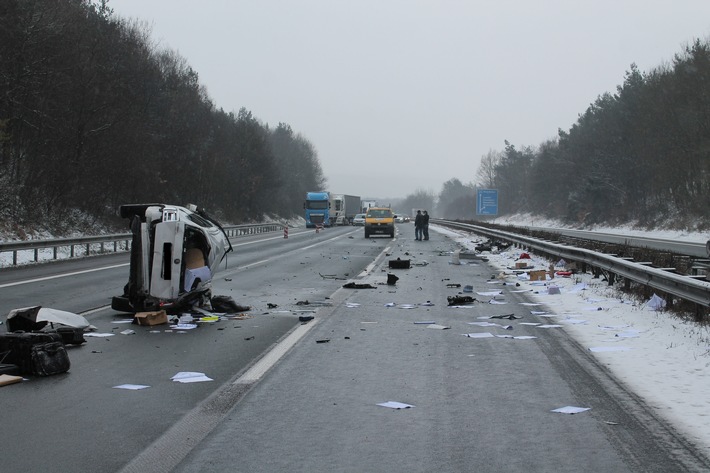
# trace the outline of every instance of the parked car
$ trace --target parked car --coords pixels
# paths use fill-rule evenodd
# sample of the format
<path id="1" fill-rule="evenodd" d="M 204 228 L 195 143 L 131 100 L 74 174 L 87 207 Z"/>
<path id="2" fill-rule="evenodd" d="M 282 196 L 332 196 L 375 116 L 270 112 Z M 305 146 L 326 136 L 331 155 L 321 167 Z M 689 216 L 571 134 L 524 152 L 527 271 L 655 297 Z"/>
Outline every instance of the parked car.
<path id="1" fill-rule="evenodd" d="M 402 215 L 398 215 L 400 214 L 396 215 L 395 216 L 395 222 L 398 223 L 404 223 L 405 221 L 405 217 Z"/>
<path id="2" fill-rule="evenodd" d="M 363 213 L 359 213 L 361 214 L 356 214 L 353 219 L 352 224 L 355 226 L 364 226 L 365 224 L 365 214 Z"/>
<path id="3" fill-rule="evenodd" d="M 120 206 L 120 217 L 128 219 L 132 238 L 129 278 L 122 295 L 113 297 L 112 309 L 122 312 L 136 312 L 164 310 L 169 313 L 209 303 L 211 298 L 211 280 L 223 259 L 232 248 L 227 235 L 220 225 L 202 210 L 191 204 L 186 207 L 162 204 L 131 204 Z"/>

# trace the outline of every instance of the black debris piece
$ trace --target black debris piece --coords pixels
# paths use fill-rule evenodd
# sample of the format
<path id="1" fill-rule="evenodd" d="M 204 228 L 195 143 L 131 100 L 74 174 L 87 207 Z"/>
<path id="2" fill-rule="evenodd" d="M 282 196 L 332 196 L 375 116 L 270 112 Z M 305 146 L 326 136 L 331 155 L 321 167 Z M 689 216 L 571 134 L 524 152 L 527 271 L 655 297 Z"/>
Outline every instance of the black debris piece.
<path id="1" fill-rule="evenodd" d="M 522 318 L 522 317 L 515 316 L 514 314 L 507 314 L 503 315 L 496 315 L 489 317 L 492 319 L 503 319 L 514 320 Z"/>
<path id="2" fill-rule="evenodd" d="M 449 306 L 471 304 L 477 301 L 476 299 L 470 296 L 463 296 L 457 295 L 455 296 L 450 296 L 447 298 Z"/>
<path id="3" fill-rule="evenodd" d="M 216 295 L 211 298 L 211 304 L 214 311 L 219 312 L 233 313 L 249 311 L 251 310 L 251 306 L 244 306 L 236 303 L 231 296 Z"/>
<path id="4" fill-rule="evenodd" d="M 299 321 L 303 323 L 308 322 L 314 319 L 314 316 L 299 316 Z"/>
<path id="5" fill-rule="evenodd" d="M 392 269 L 409 269 L 410 267 L 410 260 L 403 260 L 399 258 L 395 259 L 397 260 L 390 260 L 389 263 L 389 268 Z"/>
<path id="6" fill-rule="evenodd" d="M 390 285 L 395 285 L 399 278 L 396 275 L 392 274 L 388 274 L 387 279 L 387 284 Z"/>
<path id="7" fill-rule="evenodd" d="M 461 284 L 455 283 L 450 283 L 445 286 L 448 288 L 460 288 L 461 286 Z"/>
<path id="8" fill-rule="evenodd" d="M 351 282 L 346 284 L 345 283 L 342 287 L 344 288 L 355 289 L 375 289 L 376 287 L 369 284 L 363 284 Z"/>

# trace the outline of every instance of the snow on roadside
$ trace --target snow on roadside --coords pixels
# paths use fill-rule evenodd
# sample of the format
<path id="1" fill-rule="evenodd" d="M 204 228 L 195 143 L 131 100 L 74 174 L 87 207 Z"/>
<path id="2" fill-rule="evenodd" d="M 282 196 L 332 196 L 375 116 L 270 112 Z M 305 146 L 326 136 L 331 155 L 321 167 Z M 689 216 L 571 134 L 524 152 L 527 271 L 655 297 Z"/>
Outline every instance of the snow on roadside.
<path id="1" fill-rule="evenodd" d="M 491 220 L 488 222 L 500 225 L 527 226 L 534 227 L 564 228 L 594 232 L 616 234 L 620 234 L 639 237 L 651 237 L 659 239 L 673 240 L 687 242 L 704 243 L 710 239 L 710 233 L 686 229 L 680 230 L 676 229 L 646 230 L 640 229 L 632 224 L 621 225 L 612 227 L 597 225 L 591 228 L 582 228 L 571 226 L 559 221 L 526 214 L 515 214 L 517 215 L 502 216 Z"/>
<path id="2" fill-rule="evenodd" d="M 521 283 L 516 289 L 530 291 L 530 298 L 543 305 L 521 307 L 521 311 L 544 311 L 549 324 L 558 324 L 582 346 L 590 350 L 595 358 L 640 397 L 663 418 L 672 424 L 710 458 L 710 328 L 691 322 L 684 321 L 666 312 L 653 310 L 647 302 L 638 302 L 609 286 L 607 282 L 588 274 L 575 274 L 569 277 L 556 277 L 542 281 L 531 282 L 525 272 L 517 276 L 513 270 L 522 250 L 512 249 L 498 254 L 483 253 L 489 258 L 489 263 L 505 274 L 505 281 L 512 284 Z M 432 226 L 433 230 L 452 238 L 463 248 L 473 250 L 476 244 L 485 240 L 473 240 L 470 234 Z M 552 262 L 530 253 L 530 263 L 536 269 L 548 270 Z M 559 288 L 559 294 L 549 294 L 551 285 Z"/>

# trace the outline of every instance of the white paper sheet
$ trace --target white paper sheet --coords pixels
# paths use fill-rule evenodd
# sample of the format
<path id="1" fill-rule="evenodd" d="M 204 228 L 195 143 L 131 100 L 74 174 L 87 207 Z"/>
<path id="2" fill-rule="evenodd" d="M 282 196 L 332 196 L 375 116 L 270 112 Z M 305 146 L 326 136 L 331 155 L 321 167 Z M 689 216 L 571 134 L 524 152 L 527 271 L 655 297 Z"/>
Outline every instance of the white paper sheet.
<path id="1" fill-rule="evenodd" d="M 203 373 L 199 372 L 179 372 L 171 378 L 172 381 L 183 383 L 204 382 L 207 381 L 214 381 Z"/>
<path id="2" fill-rule="evenodd" d="M 387 401 L 387 402 L 376 404 L 379 406 L 395 409 L 406 409 L 415 407 L 415 406 L 399 402 L 393 401 Z"/>
<path id="3" fill-rule="evenodd" d="M 473 333 L 461 334 L 463 335 L 470 338 L 492 338 L 496 337 L 491 333 L 487 332 L 483 332 L 481 333 Z"/>
<path id="4" fill-rule="evenodd" d="M 116 389 L 136 390 L 140 390 L 145 389 L 151 387 L 147 385 L 127 384 L 121 384 L 123 385 L 119 385 L 112 387 Z"/>
<path id="5" fill-rule="evenodd" d="M 592 408 L 586 408 L 571 406 L 566 406 L 564 407 L 558 408 L 551 411 L 552 412 L 570 414 L 574 414 L 584 412 L 591 409 Z"/>

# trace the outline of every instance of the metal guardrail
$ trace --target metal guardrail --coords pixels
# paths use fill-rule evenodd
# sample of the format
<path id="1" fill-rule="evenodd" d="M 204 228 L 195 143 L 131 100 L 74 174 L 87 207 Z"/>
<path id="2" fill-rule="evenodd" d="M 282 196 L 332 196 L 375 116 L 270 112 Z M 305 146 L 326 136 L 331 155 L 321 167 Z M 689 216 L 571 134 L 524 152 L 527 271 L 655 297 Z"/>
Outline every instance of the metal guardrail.
<path id="1" fill-rule="evenodd" d="M 611 255 L 594 252 L 594 251 L 536 239 L 504 231 L 496 230 L 469 224 L 440 220 L 438 223 L 506 241 L 546 254 L 553 255 L 557 258 L 562 258 L 570 262 L 575 261 L 606 271 L 610 274 L 621 277 L 697 304 L 704 307 L 710 307 L 710 282 L 697 280 L 689 276 L 681 275 L 657 268 L 652 268 L 647 265 Z"/>
<path id="2" fill-rule="evenodd" d="M 109 252 L 129 251 L 132 233 L 82 237 L 10 242 L 0 242 L 0 253 L 12 252 L 12 266 L 18 266 L 18 252 L 33 251 L 32 262 L 40 262 L 40 252 L 52 252 L 46 259 L 51 260 L 57 260 L 61 249 L 65 247 L 68 251 L 68 257 L 72 258 L 97 254 L 103 254 Z M 240 225 L 224 226 L 225 232 L 229 238 L 234 238 L 283 230 L 284 225 L 279 223 L 270 223 L 268 224 Z"/>

